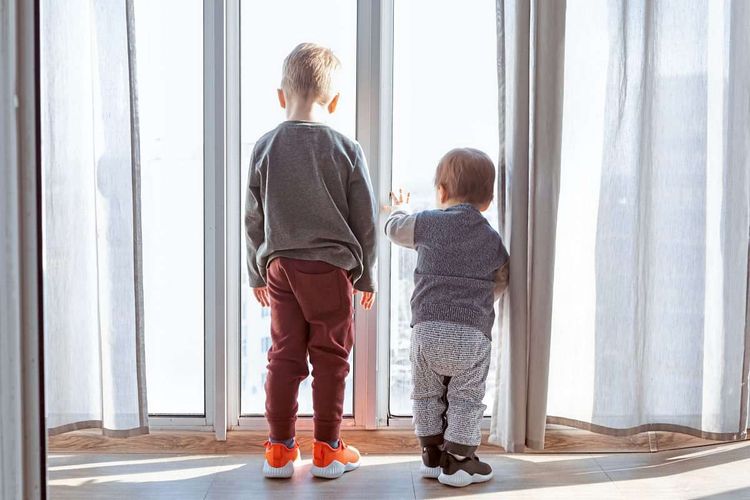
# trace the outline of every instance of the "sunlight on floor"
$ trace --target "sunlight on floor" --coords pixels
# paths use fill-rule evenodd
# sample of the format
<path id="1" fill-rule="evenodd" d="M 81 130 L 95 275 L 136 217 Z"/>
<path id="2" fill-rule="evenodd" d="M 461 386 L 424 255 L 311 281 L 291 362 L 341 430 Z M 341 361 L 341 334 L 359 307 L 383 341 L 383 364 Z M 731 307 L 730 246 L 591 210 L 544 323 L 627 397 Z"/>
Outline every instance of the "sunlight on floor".
<path id="1" fill-rule="evenodd" d="M 69 479 L 50 479 L 48 484 L 52 486 L 59 485 L 65 485 L 72 486 L 86 484 L 92 484 L 112 482 L 139 483 L 162 482 L 167 475 L 170 481 L 192 479 L 206 476 L 210 476 L 240 468 L 242 464 L 235 465 L 224 465 L 218 466 L 196 467 L 174 468 L 167 471 L 161 470 L 151 472 L 127 473 L 108 475 L 82 476 Z"/>
<path id="2" fill-rule="evenodd" d="M 108 467 L 127 466 L 149 464 L 164 464 L 189 461 L 210 459 L 216 457 L 210 455 L 180 456 L 143 459 L 128 459 L 117 461 L 94 462 L 81 464 L 77 464 L 54 466 L 48 467 L 48 471 L 55 472 L 69 470 L 80 470 L 87 469 Z M 54 455 L 54 459 L 69 458 L 77 455 Z M 122 457 L 128 457 L 126 454 Z"/>

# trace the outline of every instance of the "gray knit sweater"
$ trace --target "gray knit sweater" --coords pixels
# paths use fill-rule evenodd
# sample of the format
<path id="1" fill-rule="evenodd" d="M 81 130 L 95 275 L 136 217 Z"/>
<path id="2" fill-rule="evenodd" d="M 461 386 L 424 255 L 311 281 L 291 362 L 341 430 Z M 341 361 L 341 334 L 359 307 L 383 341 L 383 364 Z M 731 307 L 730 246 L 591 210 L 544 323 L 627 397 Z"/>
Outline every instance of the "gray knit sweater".
<path id="1" fill-rule="evenodd" d="M 267 265 L 274 258 L 280 256 L 305 260 L 320 260 L 349 271 L 354 288 L 361 291 L 375 291 L 376 227 L 377 204 L 373 195 L 365 157 L 359 144 L 324 124 L 311 122 L 286 121 L 260 138 L 254 148 L 249 169 L 245 211 L 245 224 L 248 274 L 251 288 L 265 286 Z"/>
<path id="2" fill-rule="evenodd" d="M 385 225 L 385 233 L 394 243 L 417 250 L 417 264 L 414 275 L 415 287 L 411 301 L 412 315 L 411 326 L 426 321 L 444 321 L 471 326 L 478 329 L 490 338 L 494 320 L 494 300 L 506 285 L 508 254 L 499 235 L 475 207 L 469 204 L 460 204 L 444 209 L 423 211 L 411 215 L 400 209 L 392 213 Z"/>

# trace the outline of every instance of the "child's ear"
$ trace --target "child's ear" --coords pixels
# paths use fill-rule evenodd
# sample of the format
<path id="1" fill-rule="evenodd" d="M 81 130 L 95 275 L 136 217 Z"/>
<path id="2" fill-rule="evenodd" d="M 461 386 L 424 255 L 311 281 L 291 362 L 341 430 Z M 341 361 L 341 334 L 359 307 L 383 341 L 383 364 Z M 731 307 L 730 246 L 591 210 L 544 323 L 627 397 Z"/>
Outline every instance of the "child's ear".
<path id="1" fill-rule="evenodd" d="M 445 203 L 448 199 L 448 195 L 446 190 L 442 184 L 439 184 L 437 188 L 438 199 L 441 204 Z"/>
<path id="2" fill-rule="evenodd" d="M 335 112 L 337 108 L 338 102 L 339 104 L 340 93 L 337 93 L 328 105 L 327 108 L 329 113 L 331 114 Z"/>
<path id="3" fill-rule="evenodd" d="M 277 88 L 277 92 L 279 103 L 282 109 L 286 109 L 286 99 L 285 94 L 283 89 L 279 88 L 278 90 Z"/>

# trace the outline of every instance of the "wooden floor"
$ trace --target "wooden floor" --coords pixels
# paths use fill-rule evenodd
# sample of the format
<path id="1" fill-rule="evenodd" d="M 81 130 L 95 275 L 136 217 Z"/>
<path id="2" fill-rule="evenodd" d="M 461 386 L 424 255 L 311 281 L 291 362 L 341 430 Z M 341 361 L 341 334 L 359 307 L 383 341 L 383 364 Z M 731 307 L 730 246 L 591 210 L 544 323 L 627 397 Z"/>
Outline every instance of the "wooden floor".
<path id="1" fill-rule="evenodd" d="M 443 486 L 435 481 L 421 478 L 418 473 L 419 457 L 412 454 L 363 456 L 361 468 L 333 482 L 311 478 L 309 455 L 291 480 L 266 480 L 259 476 L 263 455 L 216 455 L 54 454 L 49 457 L 50 498 L 118 499 L 123 498 L 237 499 L 273 498 L 278 499 L 316 498 L 335 499 L 362 498 L 396 499 L 454 497 L 552 499 L 566 498 L 627 499 L 750 498 L 750 441 L 699 448 L 648 453 L 599 454 L 527 454 L 515 455 L 489 454 L 485 458 L 493 466 L 495 476 L 490 482 L 457 490 Z"/>
<path id="2" fill-rule="evenodd" d="M 66 453 L 149 453 L 208 454 L 263 453 L 263 444 L 267 437 L 267 431 L 230 431 L 226 442 L 216 442 L 212 432 L 154 431 L 148 435 L 131 437 L 126 439 L 104 437 L 98 429 L 68 433 L 50 437 L 48 447 L 51 452 Z M 704 440 L 686 435 L 666 432 L 647 432 L 631 436 L 619 437 L 597 434 L 582 430 L 559 426 L 554 426 L 547 429 L 544 453 L 651 452 L 719 444 L 715 441 Z M 342 435 L 345 440 L 354 444 L 364 453 L 391 454 L 416 453 L 420 450 L 412 430 L 342 430 Z M 481 451 L 486 454 L 504 453 L 504 449 L 489 444 L 485 432 Z M 299 431 L 297 436 L 303 448 L 310 446 L 312 435 L 310 431 Z"/>

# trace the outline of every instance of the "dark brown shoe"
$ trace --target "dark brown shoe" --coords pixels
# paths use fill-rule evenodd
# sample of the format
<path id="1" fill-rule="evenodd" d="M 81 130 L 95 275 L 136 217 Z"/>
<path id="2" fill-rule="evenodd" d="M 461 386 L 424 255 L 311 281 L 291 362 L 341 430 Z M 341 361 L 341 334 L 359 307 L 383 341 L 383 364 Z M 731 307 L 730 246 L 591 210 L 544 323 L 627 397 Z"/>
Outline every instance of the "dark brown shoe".
<path id="1" fill-rule="evenodd" d="M 440 446 L 434 445 L 428 445 L 422 447 L 422 463 L 420 468 L 420 472 L 423 477 L 437 479 L 441 472 L 441 468 L 440 465 L 443 452 Z"/>
<path id="2" fill-rule="evenodd" d="M 437 480 L 442 484 L 457 487 L 463 487 L 473 483 L 478 483 L 490 480 L 493 476 L 493 472 L 490 465 L 480 461 L 476 455 L 469 456 L 461 460 L 447 452 L 444 452 L 441 461 L 442 470 Z"/>

